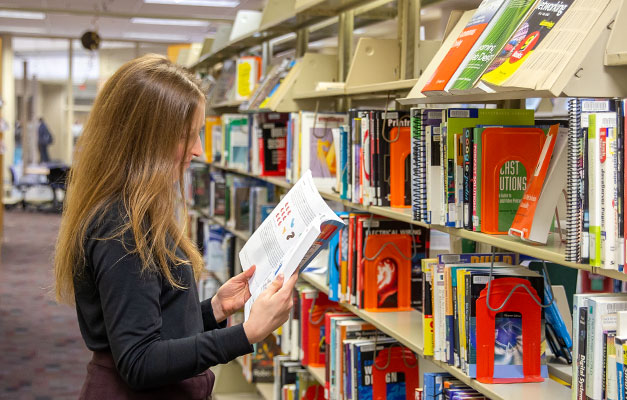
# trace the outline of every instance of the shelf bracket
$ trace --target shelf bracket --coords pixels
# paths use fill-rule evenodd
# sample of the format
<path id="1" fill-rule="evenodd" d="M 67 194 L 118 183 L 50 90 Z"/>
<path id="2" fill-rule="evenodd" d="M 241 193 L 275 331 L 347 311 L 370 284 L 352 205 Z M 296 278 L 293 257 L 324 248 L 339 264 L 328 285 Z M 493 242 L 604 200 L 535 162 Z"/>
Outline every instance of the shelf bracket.
<path id="1" fill-rule="evenodd" d="M 627 36 L 627 1 L 623 0 L 615 18 L 610 24 L 611 32 L 607 44 L 605 52 L 604 63 L 607 66 L 618 66 L 627 65 L 627 42 L 625 39 Z"/>

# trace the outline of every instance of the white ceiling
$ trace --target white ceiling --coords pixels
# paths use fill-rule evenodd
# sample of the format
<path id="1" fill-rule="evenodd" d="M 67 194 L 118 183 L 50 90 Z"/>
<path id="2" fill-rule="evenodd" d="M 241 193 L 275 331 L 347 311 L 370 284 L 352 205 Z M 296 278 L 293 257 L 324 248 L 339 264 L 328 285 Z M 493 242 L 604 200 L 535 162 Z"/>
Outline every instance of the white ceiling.
<path id="1" fill-rule="evenodd" d="M 86 30 L 97 30 L 103 41 L 112 40 L 151 42 L 181 42 L 185 43 L 200 42 L 215 31 L 216 24 L 228 23 L 234 19 L 238 9 L 262 10 L 265 0 L 240 0 L 240 5 L 234 8 L 178 5 L 147 4 L 142 0 L 0 0 L 0 10 L 19 10 L 45 13 L 45 18 L 41 20 L 12 18 L 0 18 L 0 33 L 10 33 L 16 36 L 35 37 L 68 37 L 79 38 Z M 210 27 L 202 26 L 137 24 L 130 21 L 132 17 L 171 18 L 182 18 L 210 20 Z M 150 39 L 149 35 L 161 35 Z"/>

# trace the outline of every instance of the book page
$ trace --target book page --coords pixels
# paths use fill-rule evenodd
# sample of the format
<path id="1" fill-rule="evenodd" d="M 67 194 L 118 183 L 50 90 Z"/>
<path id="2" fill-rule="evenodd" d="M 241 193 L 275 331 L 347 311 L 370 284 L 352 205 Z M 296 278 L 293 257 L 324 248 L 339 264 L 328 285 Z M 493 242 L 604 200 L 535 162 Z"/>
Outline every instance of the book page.
<path id="1" fill-rule="evenodd" d="M 249 282 L 251 297 L 246 304 L 245 311 L 245 317 L 247 320 L 252 305 L 261 292 L 270 285 L 279 273 L 283 273 L 286 280 L 295 272 L 305 267 L 310 260 L 325 246 L 342 222 L 328 206 L 317 191 L 312 178 L 311 171 L 307 171 L 303 176 L 285 196 L 273 211 L 253 234 L 239 253 L 242 269 L 246 270 L 256 264 L 256 270 Z"/>

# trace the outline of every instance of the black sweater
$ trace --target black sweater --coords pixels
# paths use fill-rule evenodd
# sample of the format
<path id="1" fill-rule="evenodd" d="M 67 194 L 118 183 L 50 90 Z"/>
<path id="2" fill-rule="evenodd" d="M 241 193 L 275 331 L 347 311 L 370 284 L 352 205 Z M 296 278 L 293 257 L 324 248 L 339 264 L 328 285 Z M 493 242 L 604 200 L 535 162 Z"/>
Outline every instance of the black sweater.
<path id="1" fill-rule="evenodd" d="M 174 289 L 160 273 L 141 273 L 141 262 L 137 254 L 129 254 L 120 239 L 101 239 L 110 237 L 122 222 L 121 213 L 114 209 L 105 216 L 103 223 L 92 225 L 88 232 L 85 248 L 86 262 L 84 272 L 74 278 L 76 307 L 81 334 L 88 348 L 93 351 L 111 351 L 120 376 L 134 389 L 144 389 L 162 386 L 186 379 L 204 371 L 211 366 L 228 362 L 239 356 L 253 352 L 241 324 L 226 328 L 215 320 L 210 299 L 200 303 L 191 265 L 172 267 L 173 274 L 187 290 Z M 127 249 L 133 249 L 134 240 L 131 232 L 127 231 L 123 238 Z"/>

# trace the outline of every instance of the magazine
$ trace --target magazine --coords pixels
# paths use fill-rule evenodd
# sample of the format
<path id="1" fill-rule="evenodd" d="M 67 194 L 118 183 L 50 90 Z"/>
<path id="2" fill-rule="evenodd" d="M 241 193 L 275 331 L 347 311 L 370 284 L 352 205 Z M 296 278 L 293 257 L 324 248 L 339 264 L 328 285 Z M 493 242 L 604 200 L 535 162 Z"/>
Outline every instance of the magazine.
<path id="1" fill-rule="evenodd" d="M 309 169 L 284 197 L 246 243 L 239 254 L 243 271 L 256 264 L 256 271 L 249 281 L 249 288 L 251 295 L 245 306 L 245 319 L 247 320 L 253 303 L 260 294 L 269 286 L 279 273 L 283 273 L 287 280 L 293 273 L 300 271 L 325 247 L 340 227 L 344 225 L 342 221 L 329 207 L 322 198 L 315 186 L 311 173 Z"/>

